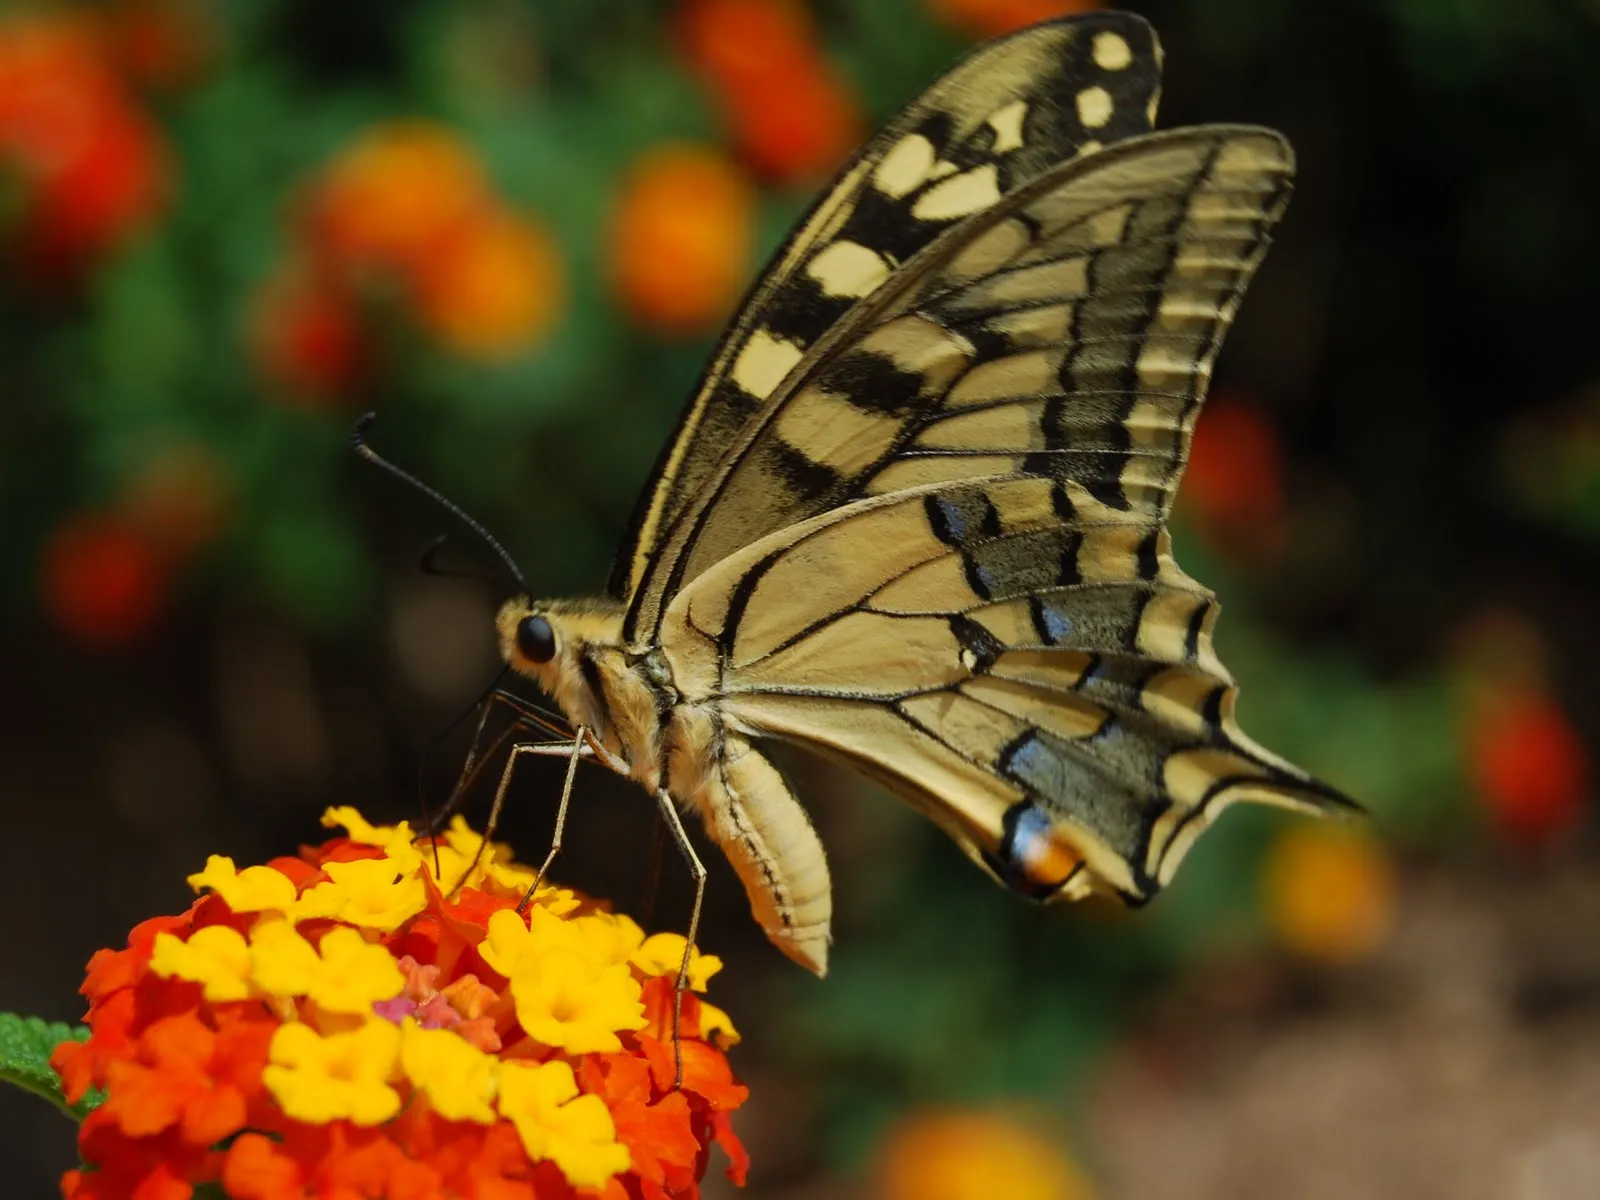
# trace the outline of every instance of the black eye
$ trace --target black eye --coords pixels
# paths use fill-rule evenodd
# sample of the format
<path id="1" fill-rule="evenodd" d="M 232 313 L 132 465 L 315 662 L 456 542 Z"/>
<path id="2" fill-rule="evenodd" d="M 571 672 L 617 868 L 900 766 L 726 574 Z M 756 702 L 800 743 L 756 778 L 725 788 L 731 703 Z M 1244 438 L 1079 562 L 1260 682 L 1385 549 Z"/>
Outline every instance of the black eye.
<path id="1" fill-rule="evenodd" d="M 526 616 L 519 622 L 516 635 L 517 648 L 522 657 L 534 663 L 546 663 L 554 657 L 556 650 L 555 633 L 547 619 L 541 616 Z"/>

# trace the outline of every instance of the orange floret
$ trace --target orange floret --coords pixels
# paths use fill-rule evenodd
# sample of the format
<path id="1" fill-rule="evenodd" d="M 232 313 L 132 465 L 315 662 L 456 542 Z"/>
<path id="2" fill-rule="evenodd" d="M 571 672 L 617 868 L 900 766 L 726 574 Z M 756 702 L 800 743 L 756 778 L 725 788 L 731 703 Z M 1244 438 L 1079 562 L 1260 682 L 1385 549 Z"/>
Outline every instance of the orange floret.
<path id="1" fill-rule="evenodd" d="M 271 1029 L 267 1022 L 237 1023 L 219 1034 L 191 1013 L 161 1019 L 147 1027 L 138 1040 L 138 1058 L 113 1061 L 107 1069 L 108 1097 L 101 1110 L 110 1113 L 125 1134 L 139 1138 L 176 1126 L 185 1143 L 205 1149 L 244 1126 L 250 1102 L 258 1092 Z"/>

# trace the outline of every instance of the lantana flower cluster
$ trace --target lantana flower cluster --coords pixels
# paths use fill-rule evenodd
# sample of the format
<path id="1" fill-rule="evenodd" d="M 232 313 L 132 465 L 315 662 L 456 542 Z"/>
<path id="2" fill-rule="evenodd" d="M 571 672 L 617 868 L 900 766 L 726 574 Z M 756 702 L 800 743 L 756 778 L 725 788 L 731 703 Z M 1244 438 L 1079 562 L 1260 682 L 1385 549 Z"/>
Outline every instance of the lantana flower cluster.
<path id="1" fill-rule="evenodd" d="M 346 807 L 323 818 L 347 834 L 293 856 L 242 869 L 218 855 L 188 881 L 202 894 L 185 914 L 147 920 L 131 932 L 126 949 L 98 951 L 87 972 L 89 1039 L 60 1045 L 51 1059 L 70 1103 L 104 1088 L 104 1099 L 79 1128 L 83 1166 L 62 1179 L 66 1200 L 187 1200 L 198 1185 L 217 1184 L 234 1200 L 393 1198 L 675 1200 L 697 1197 L 713 1142 L 727 1154 L 729 1177 L 742 1184 L 748 1161 L 729 1121 L 748 1093 L 733 1077 L 723 1051 L 738 1039 L 728 1016 L 696 996 L 722 963 L 694 950 L 674 1046 L 675 983 L 686 943 L 678 934 L 645 935 L 637 924 L 566 888 L 543 885 L 521 911 L 535 874 L 457 820 L 434 848 L 401 826 L 374 826 Z"/>

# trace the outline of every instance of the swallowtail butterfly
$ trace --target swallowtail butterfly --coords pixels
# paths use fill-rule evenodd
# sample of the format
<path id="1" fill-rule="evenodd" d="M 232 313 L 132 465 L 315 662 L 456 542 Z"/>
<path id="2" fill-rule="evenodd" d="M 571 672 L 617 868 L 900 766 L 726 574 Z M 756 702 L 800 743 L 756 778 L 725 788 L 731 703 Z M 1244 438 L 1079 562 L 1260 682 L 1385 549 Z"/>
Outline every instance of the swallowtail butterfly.
<path id="1" fill-rule="evenodd" d="M 657 796 L 686 850 L 674 807 L 697 811 L 744 881 L 756 918 L 779 949 L 820 975 L 826 966 L 832 900 L 824 851 L 801 805 L 758 745 L 777 738 L 849 764 L 887 786 L 942 827 L 974 861 L 1008 887 L 1041 900 L 1108 892 L 1142 903 L 1169 881 L 1197 836 L 1227 805 L 1244 799 L 1319 813 L 1352 803 L 1251 741 L 1234 722 L 1235 683 L 1212 649 L 1218 601 L 1174 562 L 1166 523 L 1215 356 L 1288 197 L 1294 161 L 1285 139 L 1266 128 L 1219 124 L 1152 133 L 1161 58 L 1154 32 L 1137 16 L 1107 12 L 1044 23 L 980 47 L 890 121 L 837 176 L 774 257 L 722 339 L 642 495 L 605 599 L 508 601 L 496 621 L 507 663 L 539 684 L 581 733 L 570 753 L 592 752 Z"/>

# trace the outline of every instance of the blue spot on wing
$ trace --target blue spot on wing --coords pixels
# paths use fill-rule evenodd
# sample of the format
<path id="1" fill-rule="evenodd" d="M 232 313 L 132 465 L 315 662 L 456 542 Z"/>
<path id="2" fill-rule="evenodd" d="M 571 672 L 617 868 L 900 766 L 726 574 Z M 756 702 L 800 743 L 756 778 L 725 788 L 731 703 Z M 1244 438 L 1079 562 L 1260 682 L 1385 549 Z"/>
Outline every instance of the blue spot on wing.
<path id="1" fill-rule="evenodd" d="M 1039 793 L 1047 795 L 1061 795 L 1067 791 L 1066 763 L 1035 731 L 1029 731 L 1018 740 L 1003 757 L 1002 768 L 1015 779 Z"/>
<path id="2" fill-rule="evenodd" d="M 1042 617 L 1052 645 L 1065 641 L 1071 634 L 1073 629 L 1073 622 L 1071 618 L 1058 602 L 1045 599 L 1042 603 Z"/>

